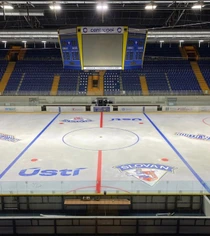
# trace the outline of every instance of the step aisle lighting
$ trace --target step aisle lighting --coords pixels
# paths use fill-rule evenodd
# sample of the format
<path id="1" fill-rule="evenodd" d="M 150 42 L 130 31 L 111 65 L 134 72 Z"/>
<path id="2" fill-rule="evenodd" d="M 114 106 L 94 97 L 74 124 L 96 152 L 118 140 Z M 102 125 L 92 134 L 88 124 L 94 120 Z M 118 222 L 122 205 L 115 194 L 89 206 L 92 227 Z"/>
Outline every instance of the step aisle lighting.
<path id="1" fill-rule="evenodd" d="M 203 44 L 204 40 L 200 40 L 198 41 L 199 45 L 199 49 L 200 47 L 202 42 Z"/>
<path id="2" fill-rule="evenodd" d="M 24 44 L 24 48 L 28 47 L 27 46 L 27 40 L 26 42 L 25 40 L 21 42 Z"/>
<path id="3" fill-rule="evenodd" d="M 3 44 L 4 42 L 4 47 L 5 49 L 7 45 L 7 41 L 2 41 Z"/>
<path id="4" fill-rule="evenodd" d="M 46 48 L 46 41 L 42 41 L 43 45 L 44 43 L 44 48 Z"/>

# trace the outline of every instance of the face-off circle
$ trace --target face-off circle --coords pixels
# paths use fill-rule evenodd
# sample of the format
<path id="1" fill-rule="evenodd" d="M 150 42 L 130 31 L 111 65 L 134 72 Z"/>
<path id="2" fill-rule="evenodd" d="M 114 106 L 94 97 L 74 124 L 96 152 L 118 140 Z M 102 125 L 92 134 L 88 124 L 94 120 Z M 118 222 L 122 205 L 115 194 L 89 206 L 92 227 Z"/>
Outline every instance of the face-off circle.
<path id="1" fill-rule="evenodd" d="M 107 127 L 102 129 L 98 127 L 94 127 L 96 128 L 88 128 L 72 131 L 63 136 L 62 140 L 68 146 L 80 149 L 94 151 L 103 150 L 101 151 L 117 150 L 131 147 L 139 142 L 139 136 L 133 132 L 131 131 L 117 128 L 113 128 Z"/>

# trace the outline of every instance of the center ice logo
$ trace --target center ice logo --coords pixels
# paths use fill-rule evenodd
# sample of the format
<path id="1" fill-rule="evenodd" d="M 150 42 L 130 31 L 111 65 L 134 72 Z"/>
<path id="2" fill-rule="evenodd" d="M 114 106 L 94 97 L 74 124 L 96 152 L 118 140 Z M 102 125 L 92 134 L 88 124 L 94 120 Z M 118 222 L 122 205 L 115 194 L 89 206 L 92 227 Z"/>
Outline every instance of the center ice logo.
<path id="1" fill-rule="evenodd" d="M 92 122 L 92 120 L 90 119 L 88 119 L 80 117 L 73 117 L 75 118 L 67 119 L 62 120 L 62 122 L 69 123 L 79 123 L 88 122 Z"/>
<path id="2" fill-rule="evenodd" d="M 112 167 L 118 169 L 119 171 L 124 173 L 128 176 L 132 176 L 151 186 L 155 185 L 165 174 L 169 172 L 172 173 L 174 172 L 174 167 L 164 165 L 149 163 L 131 163 L 133 164 L 128 164 Z"/>

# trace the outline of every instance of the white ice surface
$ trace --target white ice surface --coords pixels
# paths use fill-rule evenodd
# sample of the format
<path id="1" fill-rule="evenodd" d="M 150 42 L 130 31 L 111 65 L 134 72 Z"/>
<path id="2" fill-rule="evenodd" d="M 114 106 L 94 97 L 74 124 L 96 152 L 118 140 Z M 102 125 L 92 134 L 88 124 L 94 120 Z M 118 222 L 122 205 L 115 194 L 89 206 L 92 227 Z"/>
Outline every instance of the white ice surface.
<path id="1" fill-rule="evenodd" d="M 22 140 L 16 143 L 0 140 L 0 175 L 4 173 L 0 181 L 0 193 L 76 193 L 96 193 L 98 170 L 98 150 L 102 150 L 101 191 L 106 191 L 112 193 L 138 192 L 143 193 L 198 193 L 207 191 L 199 181 L 198 176 L 210 186 L 210 141 L 195 140 L 184 137 L 176 136 L 175 132 L 210 135 L 210 115 L 204 114 L 164 114 L 159 113 L 147 114 L 183 158 L 180 158 L 143 114 L 126 114 L 104 113 L 103 128 L 100 128 L 100 113 L 60 114 L 57 118 L 27 150 L 25 149 L 56 115 L 54 114 L 0 114 L 0 133 L 12 135 Z M 116 168 L 116 166 L 125 165 L 134 163 L 147 163 L 170 166 L 174 168 L 173 172 L 163 172 L 162 177 L 155 180 L 154 184 L 149 183 Z M 60 123 L 65 119 L 72 119 L 79 116 L 92 122 L 81 122 L 74 123 L 66 122 Z M 19 175 L 26 169 L 25 173 L 31 173 L 37 169 L 37 174 L 30 176 L 23 176 Z M 122 120 L 122 118 L 141 118 L 143 121 Z M 46 176 L 48 172 L 40 172 L 48 169 L 53 176 Z M 116 120 L 112 121 L 112 118 L 120 118 L 120 121 Z M 79 174 L 72 175 L 78 169 Z M 168 161 L 160 160 L 167 157 Z M 195 172 L 190 170 L 189 165 Z M 23 150 L 26 151 L 20 155 Z"/>

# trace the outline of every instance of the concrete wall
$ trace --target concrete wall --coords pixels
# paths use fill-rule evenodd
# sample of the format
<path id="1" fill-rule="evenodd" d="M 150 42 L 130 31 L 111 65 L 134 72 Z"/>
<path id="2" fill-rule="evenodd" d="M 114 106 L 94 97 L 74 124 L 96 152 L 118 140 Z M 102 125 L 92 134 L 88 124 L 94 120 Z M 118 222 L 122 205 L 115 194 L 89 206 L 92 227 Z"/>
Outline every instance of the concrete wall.
<path id="1" fill-rule="evenodd" d="M 116 205 L 110 206 L 98 205 L 97 209 L 100 210 L 111 210 L 115 209 L 122 210 L 143 210 L 148 211 L 148 210 L 169 212 L 174 211 L 178 208 L 180 212 L 187 210 L 193 210 L 202 211 L 202 206 L 203 196 L 156 196 L 118 196 L 115 198 L 129 199 L 133 203 L 129 206 L 125 205 L 115 206 Z M 62 210 L 64 209 L 68 211 L 81 210 L 87 210 L 87 205 L 64 205 L 65 199 L 80 199 L 80 197 L 72 196 L 55 196 L 50 196 L 0 196 L 0 212 L 8 211 L 12 211 L 14 214 L 16 211 L 20 212 L 26 210 Z M 106 196 L 108 197 L 102 197 L 107 199 L 114 198 Z"/>
<path id="2" fill-rule="evenodd" d="M 145 235 L 149 234 L 154 235 L 167 235 L 171 234 L 175 235 L 179 234 L 196 235 L 204 234 L 209 235 L 210 229 L 210 219 L 205 217 L 156 217 L 125 217 L 121 216 L 109 217 L 76 217 L 70 216 L 38 217 L 37 216 L 31 217 L 22 217 L 0 217 L 0 229 L 1 235 L 17 234 L 20 235 L 34 235 L 38 234 L 47 235 L 57 234 L 76 235 L 110 235 Z"/>
<path id="3" fill-rule="evenodd" d="M 203 105 L 209 105 L 209 96 L 152 96 L 107 96 L 105 97 L 114 102 L 114 104 L 124 104 L 129 105 L 127 104 L 154 105 L 168 105 L 169 100 L 175 100 L 174 105 L 192 105 L 196 106 Z M 69 104 L 78 105 L 82 104 L 86 105 L 89 104 L 97 98 L 96 96 L 0 96 L 0 106 L 5 105 L 33 105 L 42 104 L 46 105 L 51 104 Z"/>
<path id="4" fill-rule="evenodd" d="M 206 216 L 210 216 L 210 201 L 208 197 L 209 196 L 204 196 L 203 201 L 203 211 Z"/>

